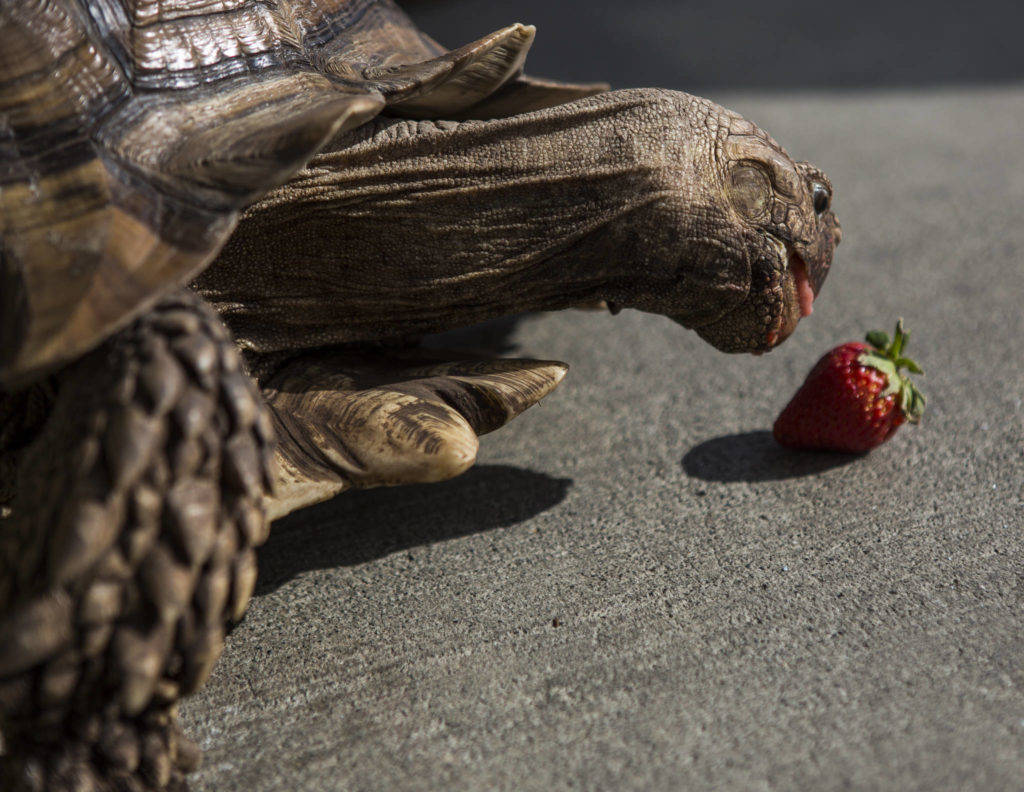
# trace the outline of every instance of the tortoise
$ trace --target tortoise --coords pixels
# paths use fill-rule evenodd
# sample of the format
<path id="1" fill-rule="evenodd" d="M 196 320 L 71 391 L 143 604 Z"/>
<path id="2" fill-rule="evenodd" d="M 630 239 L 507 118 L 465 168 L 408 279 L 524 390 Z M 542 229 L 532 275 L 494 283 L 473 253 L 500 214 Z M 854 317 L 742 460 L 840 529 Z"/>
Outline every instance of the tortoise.
<path id="1" fill-rule="evenodd" d="M 568 369 L 559 362 L 426 350 L 419 338 L 503 315 L 602 303 L 667 315 L 725 352 L 765 352 L 790 335 L 822 286 L 840 237 L 828 177 L 807 162 L 796 162 L 759 127 L 703 98 L 656 89 L 615 91 L 527 77 L 522 67 L 536 30 L 518 23 L 450 52 L 426 35 L 390 0 L 54 0 L 0 5 L 0 719 L 3 789 L 181 790 L 200 753 L 175 726 L 176 703 L 203 683 L 254 590 L 256 556 L 272 519 L 347 489 L 443 480 L 472 466 L 479 439 L 550 393 Z"/>

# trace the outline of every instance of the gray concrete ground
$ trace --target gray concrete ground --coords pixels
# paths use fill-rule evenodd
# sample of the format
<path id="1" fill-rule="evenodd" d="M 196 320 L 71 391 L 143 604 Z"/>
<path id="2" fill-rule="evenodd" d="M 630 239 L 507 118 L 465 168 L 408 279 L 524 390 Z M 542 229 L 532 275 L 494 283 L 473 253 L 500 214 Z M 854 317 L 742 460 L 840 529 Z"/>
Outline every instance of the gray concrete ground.
<path id="1" fill-rule="evenodd" d="M 784 347 L 763 358 L 722 356 L 670 321 L 629 311 L 617 317 L 572 311 L 493 325 L 482 339 L 518 354 L 564 359 L 574 366 L 559 392 L 483 443 L 479 467 L 448 484 L 347 495 L 279 522 L 261 557 L 261 584 L 247 618 L 234 632 L 208 687 L 183 706 L 183 721 L 207 753 L 197 790 L 987 790 L 1024 790 L 1024 360 L 1023 89 L 715 97 L 763 124 L 797 156 L 814 160 L 831 174 L 846 238 L 815 312 Z M 791 454 L 776 448 L 766 431 L 822 351 L 902 315 L 914 333 L 910 348 L 925 367 L 929 408 L 924 423 L 863 458 Z"/>

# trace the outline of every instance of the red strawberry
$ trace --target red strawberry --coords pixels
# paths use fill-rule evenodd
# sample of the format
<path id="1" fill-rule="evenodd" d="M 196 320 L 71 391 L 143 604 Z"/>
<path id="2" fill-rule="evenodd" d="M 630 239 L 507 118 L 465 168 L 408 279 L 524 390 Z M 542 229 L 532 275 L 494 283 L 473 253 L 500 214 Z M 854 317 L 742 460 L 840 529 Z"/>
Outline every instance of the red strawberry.
<path id="1" fill-rule="evenodd" d="M 773 430 L 774 437 L 781 444 L 792 448 L 830 450 L 846 452 L 865 452 L 888 440 L 904 421 L 918 423 L 925 405 L 925 399 L 910 380 L 900 372 L 903 367 L 916 374 L 923 373 L 917 364 L 902 355 L 909 336 L 904 330 L 900 319 L 891 342 L 886 332 L 874 331 L 867 335 L 868 344 L 857 342 L 844 344 L 828 352 L 814 367 L 799 390 L 776 420 Z"/>

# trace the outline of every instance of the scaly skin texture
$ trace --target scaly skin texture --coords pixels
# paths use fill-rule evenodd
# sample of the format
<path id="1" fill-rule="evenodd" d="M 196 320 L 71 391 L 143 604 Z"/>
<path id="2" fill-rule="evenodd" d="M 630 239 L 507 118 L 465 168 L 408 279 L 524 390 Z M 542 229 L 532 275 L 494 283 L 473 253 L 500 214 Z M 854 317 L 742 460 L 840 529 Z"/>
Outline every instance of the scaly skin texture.
<path id="1" fill-rule="evenodd" d="M 0 759 L 0 789 L 99 792 L 183 789 L 183 777 L 198 761 L 198 750 L 179 732 L 174 720 L 176 701 L 202 684 L 219 655 L 228 623 L 241 617 L 256 580 L 255 546 L 264 542 L 268 528 L 261 502 L 273 476 L 270 417 L 218 317 L 192 293 L 167 297 L 148 314 L 89 355 L 46 381 L 46 394 L 18 396 L 15 401 L 49 398 L 45 416 L 30 438 L 14 432 L 0 446 L 0 458 L 17 455 L 15 486 L 0 521 L 0 721 L 6 752 Z M 0 416 L 11 397 L 0 397 Z"/>
<path id="2" fill-rule="evenodd" d="M 815 292 L 819 291 L 840 236 L 826 176 L 808 163 L 796 163 L 766 134 L 739 116 L 704 99 L 659 89 L 608 93 L 508 119 L 468 122 L 377 120 L 336 141 L 295 178 L 248 209 L 217 261 L 195 282 L 198 289 L 216 306 L 244 347 L 259 352 L 417 336 L 520 311 L 558 309 L 598 300 L 670 316 L 726 352 L 766 351 L 792 333 L 800 316 L 797 279 L 792 263 L 800 260 Z"/>

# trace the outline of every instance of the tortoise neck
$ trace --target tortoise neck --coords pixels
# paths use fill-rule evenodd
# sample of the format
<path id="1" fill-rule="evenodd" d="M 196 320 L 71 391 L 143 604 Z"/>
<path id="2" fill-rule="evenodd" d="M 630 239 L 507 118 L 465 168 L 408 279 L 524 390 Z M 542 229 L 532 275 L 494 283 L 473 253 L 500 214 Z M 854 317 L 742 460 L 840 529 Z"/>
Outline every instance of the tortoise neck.
<path id="1" fill-rule="evenodd" d="M 649 128 L 633 118 L 644 112 L 643 92 L 623 92 L 507 119 L 457 122 L 380 119 L 336 140 L 301 173 L 248 210 L 216 263 L 197 282 L 206 297 L 216 303 L 242 344 L 258 351 L 423 335 L 523 311 L 560 309 L 599 299 L 624 301 L 624 292 L 636 292 L 647 271 L 630 215 L 659 198 L 649 138 L 633 132 Z"/>

